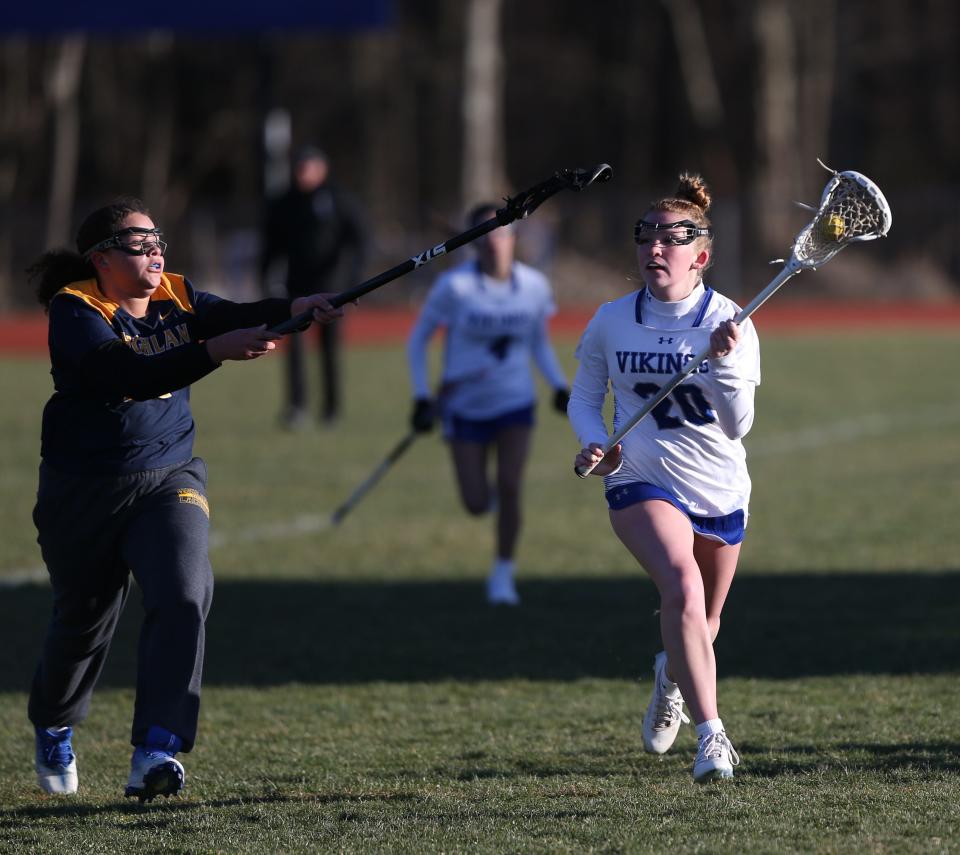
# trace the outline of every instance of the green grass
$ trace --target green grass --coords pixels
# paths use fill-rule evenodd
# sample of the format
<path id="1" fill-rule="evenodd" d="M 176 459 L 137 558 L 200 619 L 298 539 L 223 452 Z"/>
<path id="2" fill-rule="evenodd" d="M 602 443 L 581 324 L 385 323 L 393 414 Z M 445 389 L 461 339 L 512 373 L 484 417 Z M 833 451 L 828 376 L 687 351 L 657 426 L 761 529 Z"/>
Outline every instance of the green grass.
<path id="1" fill-rule="evenodd" d="M 757 422 L 748 442 L 754 486 L 749 534 L 718 642 L 721 712 L 743 760 L 731 785 L 696 788 L 690 781 L 693 733 L 684 727 L 676 750 L 661 759 L 642 754 L 639 731 L 657 633 L 654 589 L 609 532 L 599 481 L 582 483 L 571 474 L 575 440 L 564 422 L 543 406 L 528 476 L 519 610 L 489 610 L 482 603 L 482 582 L 492 554 L 491 520 L 468 518 L 457 506 L 446 450 L 435 436 L 422 438 L 338 528 L 327 527 L 328 516 L 405 432 L 409 403 L 402 350 L 367 348 L 348 351 L 347 413 L 336 430 L 289 435 L 276 428 L 282 368 L 277 360 L 228 366 L 193 389 L 199 452 L 209 464 L 217 591 L 208 627 L 208 653 L 199 745 L 185 760 L 189 785 L 183 797 L 142 808 L 121 799 L 127 768 L 138 609 L 135 596 L 124 617 L 89 718 L 77 731 L 82 792 L 72 801 L 35 793 L 25 694 L 49 612 L 49 592 L 38 582 L 0 587 L 0 852 L 508 851 L 513 852 L 958 852 L 960 785 L 960 562 L 955 548 L 960 487 L 960 408 L 943 368 L 960 362 L 960 338 L 944 331 L 765 337 Z M 1 360 L 0 579 L 35 578 L 41 564 L 30 517 L 35 486 L 40 411 L 51 387 L 44 360 Z M 558 346 L 569 365 L 572 341 Z"/>

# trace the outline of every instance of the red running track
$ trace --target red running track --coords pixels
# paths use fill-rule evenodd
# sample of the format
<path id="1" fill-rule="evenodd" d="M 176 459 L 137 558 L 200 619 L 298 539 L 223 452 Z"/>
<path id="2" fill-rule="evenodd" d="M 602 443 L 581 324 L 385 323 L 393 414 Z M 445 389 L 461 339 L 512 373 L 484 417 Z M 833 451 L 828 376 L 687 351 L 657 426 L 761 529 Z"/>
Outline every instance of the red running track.
<path id="1" fill-rule="evenodd" d="M 897 327 L 960 328 L 960 302 L 934 303 L 782 302 L 762 307 L 753 317 L 760 333 L 770 332 L 794 334 L 841 329 L 893 328 Z M 403 309 L 361 308 L 348 309 L 348 315 L 343 323 L 346 342 L 351 345 L 394 345 L 405 340 L 414 323 L 415 311 Z M 0 314 L 0 353 L 29 355 L 46 353 L 46 318 L 42 313 Z M 550 327 L 554 335 L 575 336 L 581 332 L 592 315 L 593 309 L 563 309 L 553 319 Z"/>

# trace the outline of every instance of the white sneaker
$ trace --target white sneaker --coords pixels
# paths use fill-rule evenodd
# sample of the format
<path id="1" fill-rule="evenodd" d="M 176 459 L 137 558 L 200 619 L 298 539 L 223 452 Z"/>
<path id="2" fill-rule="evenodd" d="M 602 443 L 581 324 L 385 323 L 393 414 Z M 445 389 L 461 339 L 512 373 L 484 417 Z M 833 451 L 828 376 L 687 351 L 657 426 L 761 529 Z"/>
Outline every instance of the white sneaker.
<path id="1" fill-rule="evenodd" d="M 713 780 L 733 778 L 733 767 L 739 764 L 740 758 L 725 733 L 721 731 L 707 736 L 700 740 L 693 771 L 694 782 L 705 783 Z"/>
<path id="2" fill-rule="evenodd" d="M 488 603 L 492 605 L 502 605 L 517 606 L 521 603 L 515 585 L 513 576 L 503 573 L 493 573 L 488 577 L 486 593 Z"/>
<path id="3" fill-rule="evenodd" d="M 653 693 L 643 721 L 643 738 L 644 748 L 648 753 L 665 754 L 675 742 L 681 723 L 689 723 L 689 719 L 682 711 L 683 699 L 679 689 L 669 693 L 663 687 L 663 683 L 669 682 L 665 674 L 666 660 L 666 653 L 662 651 L 655 656 L 654 672 L 655 676 Z"/>

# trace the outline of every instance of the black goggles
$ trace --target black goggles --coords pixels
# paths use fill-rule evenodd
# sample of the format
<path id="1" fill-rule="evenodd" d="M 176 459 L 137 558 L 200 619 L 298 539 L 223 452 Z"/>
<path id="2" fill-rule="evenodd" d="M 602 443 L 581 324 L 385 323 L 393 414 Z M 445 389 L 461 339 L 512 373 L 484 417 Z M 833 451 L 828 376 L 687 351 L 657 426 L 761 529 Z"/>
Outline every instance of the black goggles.
<path id="1" fill-rule="evenodd" d="M 699 227 L 692 221 L 686 219 L 670 223 L 656 223 L 640 220 L 635 224 L 634 234 L 635 244 L 644 245 L 658 238 L 664 246 L 685 245 L 689 244 L 699 237 L 713 237 L 713 229 Z"/>
<path id="2" fill-rule="evenodd" d="M 159 249 L 161 255 L 165 254 L 168 244 L 161 239 L 162 233 L 158 228 L 150 229 L 138 227 L 130 227 L 120 231 L 89 248 L 84 254 L 87 259 L 94 252 L 115 248 L 129 255 L 146 255 L 152 253 L 154 249 Z"/>

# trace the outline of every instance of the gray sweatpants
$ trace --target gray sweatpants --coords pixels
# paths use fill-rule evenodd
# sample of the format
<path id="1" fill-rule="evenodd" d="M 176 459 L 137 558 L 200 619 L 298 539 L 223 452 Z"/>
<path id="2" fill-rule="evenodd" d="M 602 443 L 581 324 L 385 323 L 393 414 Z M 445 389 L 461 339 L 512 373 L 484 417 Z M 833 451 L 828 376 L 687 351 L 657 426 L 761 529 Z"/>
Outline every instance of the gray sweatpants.
<path id="1" fill-rule="evenodd" d="M 186 463 L 127 475 L 99 476 L 64 474 L 41 463 L 38 498 L 34 513 L 40 545 L 53 588 L 53 612 L 31 690 L 28 711 L 31 722 L 40 727 L 72 725 L 86 718 L 93 689 L 103 667 L 133 576 L 142 590 L 144 617 L 139 638 L 136 695 L 131 742 L 142 745 L 150 726 L 160 726 L 182 738 L 185 752 L 191 750 L 196 736 L 205 638 L 204 625 L 212 597 L 213 577 L 208 555 L 209 512 L 205 496 L 206 466 L 199 457 Z"/>

